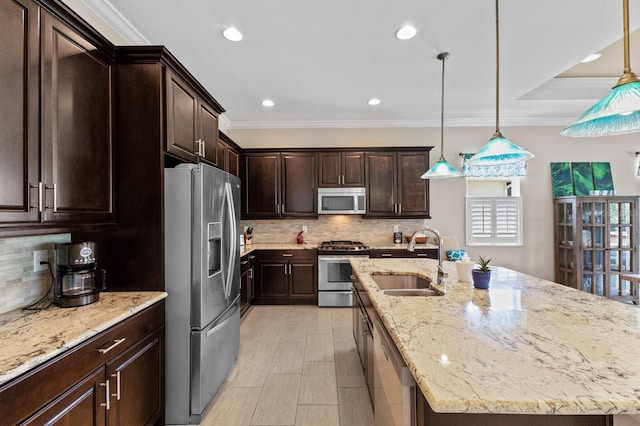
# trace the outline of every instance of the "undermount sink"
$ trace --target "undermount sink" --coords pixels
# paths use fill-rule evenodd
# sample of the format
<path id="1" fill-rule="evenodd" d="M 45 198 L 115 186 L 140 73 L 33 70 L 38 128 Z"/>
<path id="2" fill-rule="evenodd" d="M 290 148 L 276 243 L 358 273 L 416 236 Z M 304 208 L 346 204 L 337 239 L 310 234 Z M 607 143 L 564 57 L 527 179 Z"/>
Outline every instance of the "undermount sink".
<path id="1" fill-rule="evenodd" d="M 369 274 L 384 294 L 392 296 L 441 296 L 442 292 L 432 287 L 430 278 L 413 274 L 400 274 L 374 273 Z"/>

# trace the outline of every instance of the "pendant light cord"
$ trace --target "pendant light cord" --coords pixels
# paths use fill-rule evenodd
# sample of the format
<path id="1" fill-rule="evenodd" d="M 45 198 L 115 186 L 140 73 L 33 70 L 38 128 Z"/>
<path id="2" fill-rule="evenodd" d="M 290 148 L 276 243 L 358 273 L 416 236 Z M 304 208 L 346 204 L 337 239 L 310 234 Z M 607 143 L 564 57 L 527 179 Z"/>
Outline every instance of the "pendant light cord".
<path id="1" fill-rule="evenodd" d="M 629 33 L 629 4 L 628 0 L 623 0 L 623 32 L 624 54 L 624 74 L 627 74 L 631 72 L 630 63 Z"/>
<path id="2" fill-rule="evenodd" d="M 438 55 L 438 59 L 442 60 L 442 68 L 441 91 L 441 136 L 441 153 L 440 160 L 444 160 L 443 142 L 444 140 L 444 94 L 445 86 L 444 82 L 445 72 L 445 61 L 449 54 L 447 51 Z"/>
<path id="3" fill-rule="evenodd" d="M 498 5 L 499 1 L 495 0 L 495 12 L 496 24 L 495 28 L 496 36 L 496 128 L 494 137 L 500 136 L 499 123 L 499 12 Z"/>

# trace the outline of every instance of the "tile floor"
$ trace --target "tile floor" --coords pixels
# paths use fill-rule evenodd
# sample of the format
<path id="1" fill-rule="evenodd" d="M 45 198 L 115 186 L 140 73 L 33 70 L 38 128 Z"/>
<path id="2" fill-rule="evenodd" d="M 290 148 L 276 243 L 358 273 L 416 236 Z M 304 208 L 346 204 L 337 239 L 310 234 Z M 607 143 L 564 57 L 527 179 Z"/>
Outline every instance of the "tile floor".
<path id="1" fill-rule="evenodd" d="M 288 425 L 305 426 L 373 426 L 373 413 L 352 332 L 351 308 L 319 308 L 315 306 L 253 306 L 242 320 L 241 327 L 240 353 L 236 365 L 209 408 L 201 424 L 208 426 Z"/>

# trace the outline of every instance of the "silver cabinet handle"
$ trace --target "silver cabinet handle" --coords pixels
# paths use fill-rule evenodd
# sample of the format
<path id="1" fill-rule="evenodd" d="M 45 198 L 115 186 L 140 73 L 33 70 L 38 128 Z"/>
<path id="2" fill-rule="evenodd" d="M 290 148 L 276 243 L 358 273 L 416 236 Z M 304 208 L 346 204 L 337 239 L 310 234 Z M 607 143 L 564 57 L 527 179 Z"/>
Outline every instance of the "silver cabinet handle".
<path id="1" fill-rule="evenodd" d="M 37 196 L 38 200 L 37 202 L 37 206 L 30 205 L 30 208 L 37 208 L 41 214 L 44 210 L 44 203 L 43 199 L 44 193 L 44 187 L 42 182 L 38 182 L 37 184 L 30 184 L 29 187 L 34 189 L 37 188 L 38 192 Z"/>
<path id="2" fill-rule="evenodd" d="M 289 275 L 293 274 L 292 273 L 292 266 L 293 265 L 289 264 Z"/>
<path id="3" fill-rule="evenodd" d="M 392 257 L 392 254 L 390 253 L 383 253 L 382 252 L 381 257 Z"/>
<path id="4" fill-rule="evenodd" d="M 284 257 L 291 257 L 294 255 L 290 253 L 285 253 L 281 255 Z"/>
<path id="5" fill-rule="evenodd" d="M 398 205 L 398 214 L 402 214 L 402 207 L 400 202 Z"/>
<path id="6" fill-rule="evenodd" d="M 206 145 L 204 140 L 201 140 L 202 150 L 202 157 L 206 157 Z"/>
<path id="7" fill-rule="evenodd" d="M 420 253 L 419 253 L 415 256 L 418 257 L 428 257 L 428 254 Z"/>
<path id="8" fill-rule="evenodd" d="M 112 341 L 115 342 L 106 348 L 99 348 L 98 351 L 99 352 L 102 354 L 104 354 L 110 351 L 122 343 L 127 339 L 125 338 L 120 338 L 122 339 L 117 339 Z"/>
<path id="9" fill-rule="evenodd" d="M 276 204 L 276 211 L 277 215 L 280 215 L 280 204 Z"/>
<path id="10" fill-rule="evenodd" d="M 281 206 L 281 213 L 284 214 L 285 214 L 285 206 L 284 202 Z"/>
<path id="11" fill-rule="evenodd" d="M 57 184 L 50 185 L 52 186 L 46 185 L 44 186 L 45 190 L 50 189 L 48 190 L 53 190 L 53 204 L 51 207 L 53 208 L 53 212 L 57 212 Z M 46 208 L 47 208 L 46 204 L 45 207 Z"/>
<path id="12" fill-rule="evenodd" d="M 115 377 L 116 379 L 116 392 L 115 394 L 111 394 L 111 396 L 115 396 L 118 401 L 120 400 L 120 393 L 121 395 L 120 388 L 121 390 L 120 381 L 120 371 L 118 371 L 114 374 L 111 374 L 111 377 Z"/>
<path id="13" fill-rule="evenodd" d="M 250 268 L 248 272 L 248 277 L 249 279 L 253 279 L 253 268 Z"/>
<path id="14" fill-rule="evenodd" d="M 284 266 L 284 273 L 285 275 L 289 274 L 287 272 L 287 264 L 282 265 Z"/>
<path id="15" fill-rule="evenodd" d="M 109 380 L 105 380 L 107 381 L 104 383 L 100 383 L 100 386 L 106 387 L 105 392 L 105 402 L 100 404 L 100 406 L 106 407 L 107 412 L 110 408 L 110 395 Z"/>

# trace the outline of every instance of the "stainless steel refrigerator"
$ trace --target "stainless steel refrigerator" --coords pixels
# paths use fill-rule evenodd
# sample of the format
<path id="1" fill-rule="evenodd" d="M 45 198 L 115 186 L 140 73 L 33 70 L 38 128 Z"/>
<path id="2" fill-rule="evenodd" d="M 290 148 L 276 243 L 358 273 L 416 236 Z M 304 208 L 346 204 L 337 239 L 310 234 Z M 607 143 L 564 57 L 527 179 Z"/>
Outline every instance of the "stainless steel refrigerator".
<path id="1" fill-rule="evenodd" d="M 165 424 L 197 424 L 237 359 L 239 349 L 240 309 L 240 258 L 239 246 L 240 224 L 240 182 L 238 178 L 216 168 L 202 164 L 186 164 L 165 169 L 165 284 L 168 295 L 166 302 L 166 351 Z"/>

